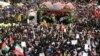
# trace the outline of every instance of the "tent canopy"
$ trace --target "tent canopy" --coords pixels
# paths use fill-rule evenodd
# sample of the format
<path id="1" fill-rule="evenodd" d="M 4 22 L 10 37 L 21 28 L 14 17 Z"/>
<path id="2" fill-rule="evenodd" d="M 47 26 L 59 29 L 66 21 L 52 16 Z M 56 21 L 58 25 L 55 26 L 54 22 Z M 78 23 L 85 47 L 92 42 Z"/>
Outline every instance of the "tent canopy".
<path id="1" fill-rule="evenodd" d="M 42 4 L 44 5 L 48 8 L 52 7 L 52 3 L 49 1 L 45 2 Z"/>
<path id="2" fill-rule="evenodd" d="M 43 5 L 45 5 L 47 8 L 53 10 L 51 9 L 56 10 L 60 10 L 65 9 L 69 9 L 73 10 L 77 8 L 72 4 L 74 3 L 70 3 L 70 2 L 66 4 L 65 3 L 57 2 L 52 4 L 49 0 L 48 2 L 44 2 Z"/>

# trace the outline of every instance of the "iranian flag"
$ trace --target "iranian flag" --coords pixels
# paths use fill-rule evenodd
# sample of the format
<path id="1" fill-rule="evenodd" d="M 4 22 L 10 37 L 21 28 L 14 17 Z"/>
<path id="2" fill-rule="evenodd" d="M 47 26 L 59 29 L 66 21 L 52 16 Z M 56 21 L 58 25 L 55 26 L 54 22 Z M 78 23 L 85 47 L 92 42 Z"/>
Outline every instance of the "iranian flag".
<path id="1" fill-rule="evenodd" d="M 22 47 L 21 49 L 21 46 L 17 44 L 15 47 L 15 51 L 14 49 L 16 55 L 24 56 L 24 53 L 22 52 L 24 52 Z"/>
<path id="2" fill-rule="evenodd" d="M 10 48 L 4 41 L 2 44 L 2 50 L 6 52 L 8 52 Z"/>

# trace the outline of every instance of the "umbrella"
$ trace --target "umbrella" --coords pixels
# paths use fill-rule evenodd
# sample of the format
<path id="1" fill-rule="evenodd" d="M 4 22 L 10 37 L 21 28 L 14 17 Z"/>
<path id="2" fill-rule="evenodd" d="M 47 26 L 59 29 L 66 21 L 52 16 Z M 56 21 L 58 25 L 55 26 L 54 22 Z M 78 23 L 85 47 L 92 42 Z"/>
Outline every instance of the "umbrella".
<path id="1" fill-rule="evenodd" d="M 44 5 L 48 8 L 52 7 L 52 3 L 49 1 L 45 2 L 42 4 Z"/>
<path id="2" fill-rule="evenodd" d="M 75 6 L 71 3 L 67 3 L 65 6 L 65 8 L 74 9 L 75 9 Z"/>
<path id="3" fill-rule="evenodd" d="M 54 3 L 52 7 L 52 9 L 60 10 L 64 8 L 65 6 L 65 4 L 60 3 L 62 2 L 56 2 L 58 3 Z"/>

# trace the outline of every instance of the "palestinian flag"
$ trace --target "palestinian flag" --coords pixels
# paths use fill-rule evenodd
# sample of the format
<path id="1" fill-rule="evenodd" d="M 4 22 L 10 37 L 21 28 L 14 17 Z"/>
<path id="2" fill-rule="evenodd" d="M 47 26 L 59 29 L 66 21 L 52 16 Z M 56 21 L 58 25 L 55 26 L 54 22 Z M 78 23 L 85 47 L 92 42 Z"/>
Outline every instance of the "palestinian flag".
<path id="1" fill-rule="evenodd" d="M 4 41 L 2 44 L 2 50 L 6 52 L 8 52 L 10 48 Z"/>
<path id="2" fill-rule="evenodd" d="M 24 55 L 23 51 L 24 52 L 23 48 L 19 45 L 18 44 L 15 46 L 15 50 L 14 50 L 16 55 L 20 56 L 18 55 L 23 56 L 24 56 Z"/>
<path id="3" fill-rule="evenodd" d="M 13 46 L 14 40 L 15 39 L 11 36 L 10 35 L 9 42 L 10 40 L 10 45 Z"/>

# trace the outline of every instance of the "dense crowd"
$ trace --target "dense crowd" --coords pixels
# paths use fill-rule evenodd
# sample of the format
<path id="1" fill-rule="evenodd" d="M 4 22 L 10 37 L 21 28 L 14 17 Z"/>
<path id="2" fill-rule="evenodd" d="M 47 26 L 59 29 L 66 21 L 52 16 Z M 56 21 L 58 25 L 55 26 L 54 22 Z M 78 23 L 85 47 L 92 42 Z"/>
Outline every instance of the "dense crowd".
<path id="1" fill-rule="evenodd" d="M 73 16 L 69 17 L 68 14 L 65 18 L 69 19 L 72 18 L 72 20 L 68 20 L 72 22 L 65 24 L 62 22 L 50 23 L 43 21 L 45 22 L 39 23 L 29 23 L 27 24 L 28 19 L 29 15 L 28 13 L 31 12 L 31 9 L 36 12 L 39 10 L 40 10 L 41 6 L 36 2 L 32 3 L 32 1 L 26 1 L 22 7 L 17 6 L 16 4 L 12 4 L 9 8 L 6 7 L 2 9 L 0 9 L 0 22 L 4 22 L 5 24 L 9 22 L 12 24 L 12 23 L 16 23 L 15 26 L 5 27 L 1 27 L 0 30 L 0 56 L 99 56 L 100 54 L 100 19 L 99 19 L 100 17 L 97 12 L 97 10 L 99 11 L 100 10 L 95 7 L 98 5 L 88 6 L 88 4 L 84 2 L 85 3 L 80 3 L 75 5 L 76 7 L 75 14 L 76 12 L 75 17 Z M 34 18 L 35 17 L 30 17 L 30 19 Z M 19 17 L 22 16 L 21 18 Z M 46 16 L 48 16 L 47 14 Z"/>
<path id="2" fill-rule="evenodd" d="M 15 55 L 14 48 L 16 47 L 12 46 L 11 47 L 10 40 L 11 42 L 10 37 L 10 36 L 12 37 L 14 42 L 13 45 L 14 45 L 18 44 L 24 48 L 24 52 L 25 56 L 39 56 L 37 55 L 43 56 L 41 55 L 46 56 L 85 56 L 83 55 L 88 56 L 99 56 L 100 50 L 100 37 L 99 39 L 100 34 L 100 30 L 97 30 L 86 27 L 80 25 L 70 24 L 69 25 L 57 24 L 58 25 L 49 24 L 48 27 L 46 27 L 42 25 L 37 24 L 35 25 L 24 25 L 8 28 L 1 28 L 0 32 L 1 34 L 0 33 L 0 38 L 2 38 L 2 42 L 5 41 L 7 45 L 11 48 L 9 51 L 10 52 L 6 52 L 2 50 L 2 46 L 1 49 L 0 55 L 16 56 Z M 21 42 L 25 42 L 27 44 L 23 47 L 21 44 Z"/>

